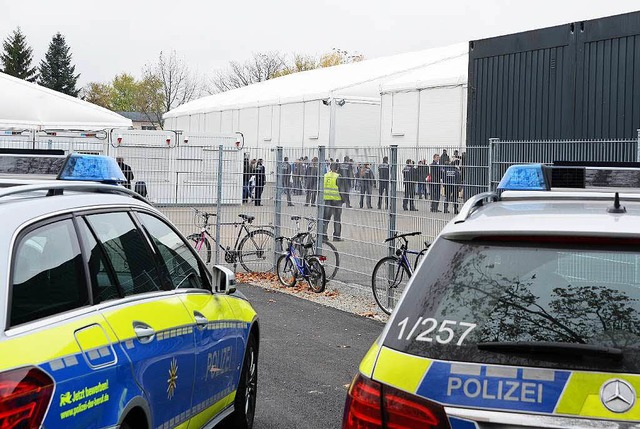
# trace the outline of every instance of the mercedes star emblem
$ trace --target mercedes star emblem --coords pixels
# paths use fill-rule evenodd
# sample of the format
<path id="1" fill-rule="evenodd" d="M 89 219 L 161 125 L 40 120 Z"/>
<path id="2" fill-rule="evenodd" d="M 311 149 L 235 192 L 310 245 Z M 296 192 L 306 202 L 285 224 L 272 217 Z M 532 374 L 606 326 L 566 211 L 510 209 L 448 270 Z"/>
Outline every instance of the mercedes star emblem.
<path id="1" fill-rule="evenodd" d="M 634 405 L 636 398 L 636 393 L 633 387 L 626 381 L 618 379 L 613 379 L 604 383 L 601 389 L 600 394 L 601 400 L 604 406 L 609 410 L 616 413 L 623 413 L 629 411 Z"/>

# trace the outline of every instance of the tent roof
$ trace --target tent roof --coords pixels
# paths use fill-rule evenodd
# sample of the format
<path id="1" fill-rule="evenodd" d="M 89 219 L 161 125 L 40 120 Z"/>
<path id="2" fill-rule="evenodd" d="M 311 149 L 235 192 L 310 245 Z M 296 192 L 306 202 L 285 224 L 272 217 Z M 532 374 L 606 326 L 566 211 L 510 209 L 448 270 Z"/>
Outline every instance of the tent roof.
<path id="1" fill-rule="evenodd" d="M 468 53 L 464 53 L 456 57 L 450 58 L 434 64 L 407 73 L 395 79 L 385 82 L 381 87 L 381 93 L 398 92 L 424 89 L 438 87 L 463 85 L 467 84 L 468 76 Z"/>
<path id="2" fill-rule="evenodd" d="M 441 62 L 446 59 L 460 56 L 468 51 L 468 43 L 459 44 L 379 58 L 292 74 L 221 93 L 194 100 L 168 112 L 163 116 L 166 118 L 219 111 L 237 108 L 316 100 L 330 97 L 352 99 L 373 98 L 379 101 L 381 84 L 403 73 Z"/>
<path id="3" fill-rule="evenodd" d="M 0 128 L 31 129 L 95 130 L 109 128 L 127 128 L 133 126 L 131 121 L 111 111 L 93 104 L 23 80 L 5 74 L 0 72 L 0 124 Z"/>

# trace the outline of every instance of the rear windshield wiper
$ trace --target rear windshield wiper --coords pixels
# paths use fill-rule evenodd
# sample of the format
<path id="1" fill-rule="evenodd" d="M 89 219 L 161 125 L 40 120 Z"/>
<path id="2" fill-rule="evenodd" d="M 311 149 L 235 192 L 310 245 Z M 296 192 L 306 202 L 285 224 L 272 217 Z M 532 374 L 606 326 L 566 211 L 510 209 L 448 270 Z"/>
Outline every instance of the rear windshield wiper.
<path id="1" fill-rule="evenodd" d="M 481 350 L 491 351 L 501 353 L 522 353 L 520 352 L 547 354 L 556 353 L 561 353 L 573 355 L 603 357 L 614 359 L 622 359 L 623 355 L 623 350 L 618 348 L 599 346 L 586 344 L 574 343 L 542 342 L 485 342 L 477 344 L 477 348 Z"/>

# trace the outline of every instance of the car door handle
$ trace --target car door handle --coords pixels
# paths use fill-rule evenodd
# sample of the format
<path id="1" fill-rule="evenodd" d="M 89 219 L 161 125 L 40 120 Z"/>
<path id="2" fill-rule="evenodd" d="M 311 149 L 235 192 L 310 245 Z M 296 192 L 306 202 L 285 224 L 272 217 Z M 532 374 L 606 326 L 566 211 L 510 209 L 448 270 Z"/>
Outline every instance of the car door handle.
<path id="1" fill-rule="evenodd" d="M 136 335 L 139 340 L 143 345 L 150 342 L 154 339 L 155 335 L 155 330 L 147 324 L 140 322 L 133 322 L 133 328 Z"/>
<path id="2" fill-rule="evenodd" d="M 209 320 L 202 314 L 196 311 L 193 312 L 197 327 L 202 330 L 203 329 L 205 329 L 209 322 Z"/>

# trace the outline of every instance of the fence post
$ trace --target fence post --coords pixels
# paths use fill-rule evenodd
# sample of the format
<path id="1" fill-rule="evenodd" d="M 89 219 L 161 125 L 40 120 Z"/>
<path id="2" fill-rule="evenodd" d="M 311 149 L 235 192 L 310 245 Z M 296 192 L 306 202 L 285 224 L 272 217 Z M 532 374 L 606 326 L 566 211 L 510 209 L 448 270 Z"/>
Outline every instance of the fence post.
<path id="1" fill-rule="evenodd" d="M 638 129 L 637 132 L 637 156 L 636 161 L 639 162 L 640 162 L 640 129 Z"/>
<path id="2" fill-rule="evenodd" d="M 217 191 L 216 214 L 216 244 L 221 242 L 220 232 L 221 218 L 222 190 L 222 186 L 223 178 L 222 180 L 223 164 L 223 145 L 218 145 L 218 154 L 219 158 L 218 162 L 217 181 Z M 220 246 L 216 245 L 216 249 L 215 264 L 220 264 Z"/>
<path id="3" fill-rule="evenodd" d="M 284 166 L 283 151 L 283 146 L 276 146 L 276 187 L 275 194 L 274 233 L 276 238 L 281 236 L 281 224 L 282 202 L 283 186 L 284 188 L 283 177 Z M 274 245 L 275 252 L 274 253 L 274 266 L 275 268 L 279 256 L 278 251 L 281 249 L 277 249 Z"/>
<path id="4" fill-rule="evenodd" d="M 323 234 L 324 224 L 323 220 L 324 214 L 324 171 L 326 152 L 326 147 L 322 145 L 318 147 L 318 178 L 317 176 L 318 191 L 316 200 L 317 206 L 317 214 L 316 241 L 315 239 L 316 246 L 315 253 L 321 256 L 322 252 Z"/>
<path id="5" fill-rule="evenodd" d="M 388 233 L 387 237 L 393 236 L 397 230 L 397 185 L 398 163 L 398 145 L 390 145 L 390 162 L 389 185 L 388 193 L 389 201 L 389 212 Z M 391 256 L 395 255 L 395 242 L 391 241 L 388 246 L 388 255 Z"/>
<path id="6" fill-rule="evenodd" d="M 494 147 L 496 147 L 499 142 L 499 138 L 490 138 L 489 141 L 488 164 L 488 178 L 487 191 L 492 192 L 493 167 L 493 153 Z"/>

